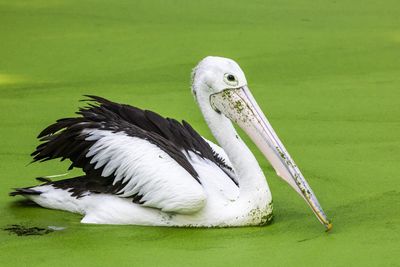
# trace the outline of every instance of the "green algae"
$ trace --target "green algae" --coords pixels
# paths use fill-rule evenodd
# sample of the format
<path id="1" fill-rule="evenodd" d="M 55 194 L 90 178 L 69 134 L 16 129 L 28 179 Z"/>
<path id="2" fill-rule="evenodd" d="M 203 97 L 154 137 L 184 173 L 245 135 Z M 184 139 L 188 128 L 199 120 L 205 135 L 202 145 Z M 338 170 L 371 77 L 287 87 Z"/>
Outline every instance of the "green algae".
<path id="1" fill-rule="evenodd" d="M 17 235 L 18 236 L 24 236 L 39 235 L 43 235 L 48 234 L 55 231 L 49 228 L 36 227 L 38 226 L 30 227 L 24 226 L 22 225 L 14 224 L 3 228 L 3 230 Z"/>
<path id="2" fill-rule="evenodd" d="M 65 230 L 43 235 L 19 236 L 0 230 L 0 266 L 230 266 L 397 266 L 400 235 L 400 183 L 397 175 L 399 162 L 400 69 L 398 1 L 351 0 L 347 1 L 232 1 L 137 1 L 72 1 L 48 0 L 20 1 L 0 2 L 0 74 L 0 103 L 2 110 L 0 114 L 0 229 L 16 225 L 46 229 L 52 225 L 63 225 Z M 7 195 L 11 188 L 35 184 L 34 177 L 62 173 L 69 167 L 68 162 L 26 165 L 31 161 L 29 155 L 37 144 L 35 138 L 40 130 L 59 118 L 73 115 L 83 94 L 95 94 L 156 111 L 166 116 L 187 120 L 207 138 L 212 138 L 189 91 L 190 70 L 206 55 L 221 55 L 237 60 L 246 73 L 252 93 L 310 184 L 328 215 L 334 222 L 334 229 L 327 234 L 301 198 L 277 176 L 261 155 L 240 131 L 241 136 L 252 148 L 267 176 L 274 200 L 274 220 L 269 226 L 219 229 L 190 229 L 126 226 L 81 225 L 79 215 L 23 205 Z M 69 176 L 80 174 L 75 170 Z"/>
<path id="3" fill-rule="evenodd" d="M 255 208 L 251 210 L 250 211 L 248 215 L 252 218 L 252 225 L 256 225 L 263 226 L 271 224 L 273 220 L 273 201 L 271 201 L 266 208 Z"/>

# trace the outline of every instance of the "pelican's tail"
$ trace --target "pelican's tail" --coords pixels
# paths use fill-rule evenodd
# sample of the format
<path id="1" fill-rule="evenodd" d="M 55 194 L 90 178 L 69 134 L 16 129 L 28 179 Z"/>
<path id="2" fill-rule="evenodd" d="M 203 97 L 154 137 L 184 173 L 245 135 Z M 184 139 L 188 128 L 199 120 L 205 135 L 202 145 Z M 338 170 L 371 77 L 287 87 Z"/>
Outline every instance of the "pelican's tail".
<path id="1" fill-rule="evenodd" d="M 82 214 L 84 210 L 83 209 L 81 198 L 73 194 L 67 186 L 70 185 L 77 180 L 83 177 L 79 177 L 57 181 L 54 182 L 47 178 L 43 177 L 35 178 L 43 184 L 39 184 L 41 185 L 19 188 L 14 188 L 14 190 L 8 194 L 11 196 L 16 196 L 20 195 L 32 201 L 41 206 L 46 208 L 62 210 Z M 60 184 L 64 185 L 68 184 L 65 188 L 61 188 Z M 85 196 L 84 195 L 83 191 L 81 196 Z"/>
<path id="2" fill-rule="evenodd" d="M 10 192 L 9 195 L 12 196 L 20 195 L 24 196 L 31 195 L 40 195 L 42 192 L 32 189 L 32 187 L 28 187 L 26 188 L 15 188 L 14 191 Z"/>

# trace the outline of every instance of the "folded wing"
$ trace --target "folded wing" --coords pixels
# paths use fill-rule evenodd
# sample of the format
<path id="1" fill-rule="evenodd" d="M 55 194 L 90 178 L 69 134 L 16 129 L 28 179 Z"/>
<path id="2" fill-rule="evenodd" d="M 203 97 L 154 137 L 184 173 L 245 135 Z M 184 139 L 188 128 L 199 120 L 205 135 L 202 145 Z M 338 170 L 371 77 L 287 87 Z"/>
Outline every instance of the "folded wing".
<path id="1" fill-rule="evenodd" d="M 58 186 L 68 190 L 77 197 L 83 197 L 87 192 L 102 193 L 111 193 L 122 197 L 131 198 L 136 203 L 170 212 L 185 213 L 195 212 L 203 207 L 206 197 L 197 173 L 186 157 L 188 149 L 200 156 L 221 164 L 210 146 L 185 121 L 181 124 L 174 120 L 164 118 L 153 112 L 141 110 L 131 106 L 119 104 L 94 96 L 90 99 L 98 102 L 79 110 L 78 117 L 62 119 L 46 128 L 38 137 L 42 142 L 32 154 L 34 161 L 44 161 L 57 158 L 61 160 L 70 159 L 72 163 L 70 168 L 77 167 L 82 168 L 86 175 L 74 180 L 53 182 L 54 186 Z"/>

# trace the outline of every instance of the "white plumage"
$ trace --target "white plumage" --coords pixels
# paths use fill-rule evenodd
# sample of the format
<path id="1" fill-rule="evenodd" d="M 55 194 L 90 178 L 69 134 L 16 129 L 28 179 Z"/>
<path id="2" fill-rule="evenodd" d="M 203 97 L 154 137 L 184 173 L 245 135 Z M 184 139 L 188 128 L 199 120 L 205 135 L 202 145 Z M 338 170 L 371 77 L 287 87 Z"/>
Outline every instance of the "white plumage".
<path id="1" fill-rule="evenodd" d="M 90 135 L 85 140 L 92 141 L 96 141 L 85 157 L 92 157 L 90 163 L 95 164 L 95 170 L 103 166 L 102 176 L 106 177 L 114 173 L 114 184 L 120 181 L 127 184 L 118 193 L 120 197 L 127 197 L 138 194 L 142 196 L 143 206 L 157 208 L 165 212 L 172 212 L 186 214 L 195 212 L 199 210 L 205 205 L 206 195 L 201 185 L 184 169 L 178 164 L 165 152 L 155 145 L 143 139 L 135 137 L 131 137 L 122 132 L 115 133 L 103 130 L 93 130 L 86 132 Z"/>

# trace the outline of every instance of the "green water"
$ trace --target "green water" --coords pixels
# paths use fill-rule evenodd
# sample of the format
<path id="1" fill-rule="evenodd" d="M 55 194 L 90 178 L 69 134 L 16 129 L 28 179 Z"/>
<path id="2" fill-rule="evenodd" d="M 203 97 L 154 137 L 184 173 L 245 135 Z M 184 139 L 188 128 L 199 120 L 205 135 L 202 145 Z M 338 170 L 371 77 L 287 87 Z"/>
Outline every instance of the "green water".
<path id="1" fill-rule="evenodd" d="M 400 266 L 400 180 L 398 172 L 400 156 L 400 2 L 395 0 L 377 1 L 368 0 L 226 1 L 143 1 L 99 1 L 25 0 L 27 1 L 0 1 L 0 229 L 15 224 L 31 227 L 58 226 L 66 229 L 44 235 L 20 236 L 0 230 L 0 266 L 141 266 L 148 265 L 171 266 L 350 266 Z M 306 205 L 292 189 L 279 179 L 257 150 L 250 144 L 267 176 L 274 197 L 275 219 L 273 224 L 265 227 L 226 229 L 179 229 L 127 226 L 81 225 L 79 215 L 22 205 L 7 195 L 11 188 L 35 184 L 34 177 L 66 172 L 67 163 L 54 162 L 28 165 L 31 153 L 38 142 L 34 139 L 40 130 L 58 118 L 73 115 L 83 94 L 95 94 L 156 111 L 166 116 L 187 120 L 207 138 L 211 136 L 189 91 L 189 75 L 192 67 L 205 55 L 219 55 L 236 59 L 246 73 L 252 92 L 312 187 L 335 227 L 328 235 Z"/>

